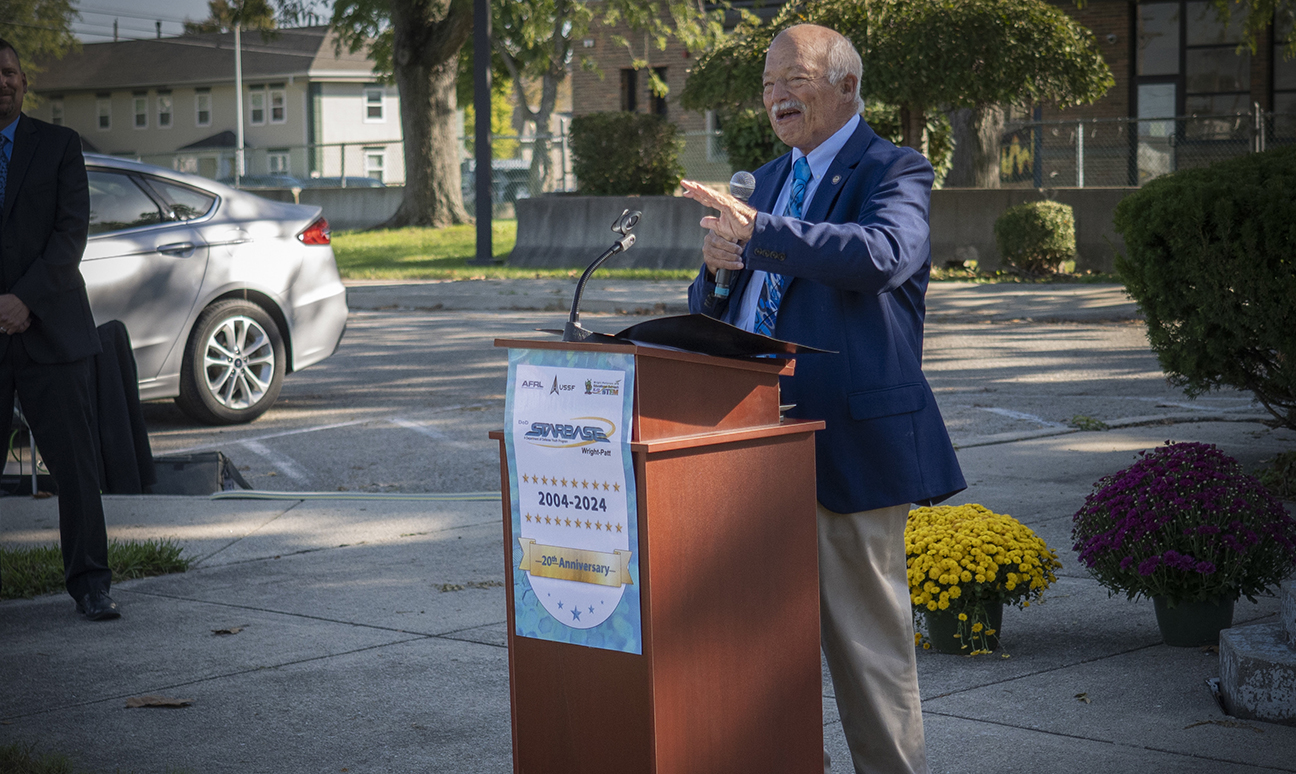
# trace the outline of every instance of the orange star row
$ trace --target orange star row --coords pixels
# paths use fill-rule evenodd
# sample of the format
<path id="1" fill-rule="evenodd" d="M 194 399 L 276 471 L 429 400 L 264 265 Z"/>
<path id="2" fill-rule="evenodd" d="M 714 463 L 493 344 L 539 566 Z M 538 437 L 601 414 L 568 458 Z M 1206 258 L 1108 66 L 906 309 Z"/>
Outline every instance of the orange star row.
<path id="1" fill-rule="evenodd" d="M 614 526 L 617 533 L 623 532 L 623 525 L 619 524 L 586 521 L 582 522 L 579 518 L 574 520 L 568 517 L 556 517 L 533 515 L 528 513 L 523 516 L 527 522 L 543 523 L 564 526 L 588 529 L 612 531 Z"/>
<path id="2" fill-rule="evenodd" d="M 586 489 L 620 491 L 620 484 L 594 481 L 563 478 L 544 476 L 539 476 L 524 474 L 521 481 L 528 483 L 539 483 L 545 485 Z"/>

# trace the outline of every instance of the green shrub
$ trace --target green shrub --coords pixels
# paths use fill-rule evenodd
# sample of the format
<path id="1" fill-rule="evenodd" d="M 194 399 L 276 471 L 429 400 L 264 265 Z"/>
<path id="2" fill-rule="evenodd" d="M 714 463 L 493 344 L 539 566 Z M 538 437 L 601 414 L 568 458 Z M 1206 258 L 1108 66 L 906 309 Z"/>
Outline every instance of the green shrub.
<path id="1" fill-rule="evenodd" d="M 1149 340 L 1170 380 L 1194 396 L 1226 385 L 1249 391 L 1283 424 L 1296 430 L 1296 195 L 1296 148 L 1289 147 L 1221 162 L 1206 168 L 1186 170 L 1154 180 L 1122 200 L 1115 210 L 1114 225 L 1125 241 L 1126 252 L 1115 259 L 1116 270 L 1147 320 Z"/>
<path id="2" fill-rule="evenodd" d="M 1051 274 L 1057 271 L 1063 262 L 1075 255 L 1075 223 L 1072 207 L 1052 200 L 1025 203 L 1008 209 L 995 221 L 994 234 L 997 248 L 1006 264 L 1016 270 L 1031 275 Z"/>
<path id="3" fill-rule="evenodd" d="M 573 118 L 571 123 L 570 138 L 574 170 L 581 194 L 607 196 L 630 195 L 672 195 L 685 172 L 679 160 L 684 140 L 678 137 L 675 125 L 656 115 L 621 112 L 603 112 Z"/>

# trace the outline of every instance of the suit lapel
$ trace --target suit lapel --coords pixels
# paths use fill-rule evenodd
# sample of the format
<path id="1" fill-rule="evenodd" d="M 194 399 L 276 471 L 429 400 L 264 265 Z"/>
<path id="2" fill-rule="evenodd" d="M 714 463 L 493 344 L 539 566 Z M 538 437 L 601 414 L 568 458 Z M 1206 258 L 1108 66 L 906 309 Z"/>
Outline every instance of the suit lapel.
<path id="1" fill-rule="evenodd" d="M 9 164 L 5 190 L 4 209 L 2 217 L 4 223 L 8 221 L 24 177 L 39 139 L 34 121 L 25 114 L 21 114 L 15 134 L 13 148 Z"/>
<path id="2" fill-rule="evenodd" d="M 814 223 L 825 221 L 839 195 L 846 187 L 860 160 L 871 144 L 876 135 L 862 117 L 856 129 L 836 156 L 828 169 L 824 179 L 820 181 L 810 205 L 802 219 Z"/>

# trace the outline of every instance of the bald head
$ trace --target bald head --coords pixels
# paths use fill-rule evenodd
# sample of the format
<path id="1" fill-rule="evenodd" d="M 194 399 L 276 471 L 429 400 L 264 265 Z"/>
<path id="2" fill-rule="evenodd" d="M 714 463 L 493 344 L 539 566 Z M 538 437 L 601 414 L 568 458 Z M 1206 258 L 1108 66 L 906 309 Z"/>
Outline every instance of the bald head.
<path id="1" fill-rule="evenodd" d="M 775 132 L 784 143 L 807 153 L 825 141 L 861 110 L 859 87 L 862 74 L 862 64 L 858 53 L 845 37 L 828 28 L 815 25 L 798 25 L 779 32 L 767 51 L 763 95 L 764 104 Z"/>

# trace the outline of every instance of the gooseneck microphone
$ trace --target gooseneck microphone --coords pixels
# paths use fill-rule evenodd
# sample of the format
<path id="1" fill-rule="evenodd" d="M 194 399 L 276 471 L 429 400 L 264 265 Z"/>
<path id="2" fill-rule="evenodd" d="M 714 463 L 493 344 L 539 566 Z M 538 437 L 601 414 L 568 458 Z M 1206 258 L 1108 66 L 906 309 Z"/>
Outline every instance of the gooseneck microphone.
<path id="1" fill-rule="evenodd" d="M 729 190 L 731 195 L 745 203 L 753 193 L 756 183 L 753 173 L 745 171 L 737 171 L 732 177 L 729 184 Z M 714 296 L 719 299 L 726 299 L 730 294 L 730 285 L 732 278 L 732 270 L 721 269 L 716 271 Z"/>

